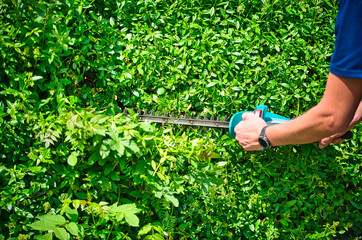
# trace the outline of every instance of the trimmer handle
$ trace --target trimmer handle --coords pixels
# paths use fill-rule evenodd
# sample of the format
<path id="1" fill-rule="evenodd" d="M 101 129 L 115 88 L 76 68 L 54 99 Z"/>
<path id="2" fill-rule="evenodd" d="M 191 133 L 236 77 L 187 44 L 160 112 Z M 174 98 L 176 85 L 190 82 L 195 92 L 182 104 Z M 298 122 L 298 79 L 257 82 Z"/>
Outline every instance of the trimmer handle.
<path id="1" fill-rule="evenodd" d="M 271 125 L 283 123 L 292 120 L 290 119 L 285 117 L 274 113 L 267 112 L 268 106 L 264 105 L 259 105 L 253 110 L 255 111 L 245 111 L 239 112 L 233 115 L 229 123 L 229 132 L 234 139 L 236 136 L 234 129 L 237 124 L 242 121 L 242 114 L 248 112 L 254 112 L 254 114 L 258 116 L 264 120 L 268 125 Z M 343 139 L 350 139 L 353 137 L 353 133 L 351 131 L 347 131 L 343 136 L 340 137 Z"/>
<path id="2" fill-rule="evenodd" d="M 239 112 L 233 115 L 229 123 L 229 132 L 234 139 L 236 135 L 234 129 L 237 124 L 242 121 L 242 114 L 245 113 L 249 112 L 253 113 L 264 120 L 268 125 L 272 125 L 281 123 L 292 120 L 290 119 L 274 113 L 267 112 L 268 106 L 264 105 L 259 105 L 253 110 L 255 111 L 245 111 Z"/>
<path id="3" fill-rule="evenodd" d="M 345 134 L 340 137 L 340 138 L 345 139 L 349 139 L 353 138 L 353 133 L 351 131 L 347 131 Z"/>

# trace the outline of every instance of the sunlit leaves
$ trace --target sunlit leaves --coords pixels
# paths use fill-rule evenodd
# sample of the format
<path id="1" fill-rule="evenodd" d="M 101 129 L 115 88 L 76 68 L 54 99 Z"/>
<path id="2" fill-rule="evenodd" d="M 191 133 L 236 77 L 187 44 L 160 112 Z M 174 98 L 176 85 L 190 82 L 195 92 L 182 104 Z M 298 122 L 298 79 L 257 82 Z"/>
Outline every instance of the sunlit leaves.
<path id="1" fill-rule="evenodd" d="M 62 240 L 66 240 L 70 239 L 70 234 L 63 228 L 55 228 L 54 231 L 55 236 L 59 239 Z"/>
<path id="2" fill-rule="evenodd" d="M 252 110 L 257 104 L 267 104 L 273 111 L 285 116 L 296 117 L 317 103 L 323 93 L 329 60 L 333 50 L 333 26 L 337 10 L 338 1 L 161 1 L 157 0 L 121 1 L 19 1 L 2 1 L 0 9 L 1 34 L 0 99 L 0 197 L 1 219 L 6 222 L 0 226 L 0 238 L 66 239 L 70 238 L 93 239 L 188 239 L 196 236 L 201 239 L 233 239 L 244 238 L 269 239 L 348 238 L 358 232 L 360 169 L 360 138 L 322 151 L 317 150 L 311 145 L 280 148 L 261 153 L 245 153 L 225 131 L 196 129 L 139 122 L 134 110 L 127 119 L 121 113 L 124 107 L 180 113 L 187 112 L 229 115 L 241 110 Z M 51 221 L 41 217 L 56 214 L 58 219 Z"/>
<path id="3" fill-rule="evenodd" d="M 79 233 L 79 229 L 76 223 L 72 222 L 71 222 L 67 224 L 66 223 L 65 227 L 68 232 L 75 236 L 79 236 L 80 235 Z"/>
<path id="4" fill-rule="evenodd" d="M 69 156 L 67 161 L 70 166 L 75 166 L 77 163 L 77 156 L 75 152 L 72 152 Z"/>
<path id="5" fill-rule="evenodd" d="M 135 215 L 140 212 L 140 208 L 139 210 L 134 204 L 126 204 L 118 206 L 116 205 L 118 204 L 114 204 L 108 209 L 110 218 L 111 217 L 115 217 L 118 222 L 122 221 L 123 219 L 131 226 L 135 227 L 139 226 L 139 218 Z"/>
<path id="6" fill-rule="evenodd" d="M 28 225 L 30 227 L 37 230 L 51 230 L 55 228 L 56 226 L 65 224 L 66 222 L 65 218 L 59 215 L 55 215 L 49 214 L 51 215 L 45 215 L 36 217 L 40 220 L 38 220 L 33 223 Z"/>

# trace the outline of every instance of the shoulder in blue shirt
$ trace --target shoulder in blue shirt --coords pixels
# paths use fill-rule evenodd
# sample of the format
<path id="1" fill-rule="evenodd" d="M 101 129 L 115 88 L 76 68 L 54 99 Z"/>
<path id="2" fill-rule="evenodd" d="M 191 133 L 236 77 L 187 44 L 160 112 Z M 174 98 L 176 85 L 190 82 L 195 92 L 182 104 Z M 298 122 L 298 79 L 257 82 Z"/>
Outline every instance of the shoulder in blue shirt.
<path id="1" fill-rule="evenodd" d="M 330 67 L 330 71 L 338 76 L 354 78 L 362 78 L 362 0 L 340 0 L 339 5 L 339 9 L 335 26 L 335 35 L 336 35 L 334 52 L 331 59 Z"/>

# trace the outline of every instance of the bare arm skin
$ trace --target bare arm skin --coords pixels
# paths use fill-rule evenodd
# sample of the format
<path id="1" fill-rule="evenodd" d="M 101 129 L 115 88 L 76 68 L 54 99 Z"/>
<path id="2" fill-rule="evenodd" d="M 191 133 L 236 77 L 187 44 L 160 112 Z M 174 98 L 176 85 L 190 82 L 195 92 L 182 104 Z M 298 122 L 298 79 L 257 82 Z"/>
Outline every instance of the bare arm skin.
<path id="1" fill-rule="evenodd" d="M 315 106 L 306 113 L 291 121 L 281 124 L 271 126 L 266 129 L 266 135 L 271 142 L 272 146 L 276 146 L 292 144 L 303 144 L 315 142 L 327 137 L 331 136 L 336 133 L 345 132 L 354 118 L 356 111 L 359 106 L 362 96 L 362 79 L 357 79 L 340 77 L 330 73 L 327 82 L 326 88 L 322 100 Z M 243 117 L 244 121 L 240 122 L 235 128 L 236 138 L 245 150 L 260 150 L 261 148 L 258 142 L 258 137 L 261 131 L 262 127 L 266 125 L 265 122 L 252 114 L 246 113 Z"/>
<path id="2" fill-rule="evenodd" d="M 343 139 L 339 137 L 341 136 L 346 132 L 340 132 L 342 133 L 338 133 L 334 134 L 331 136 L 324 138 L 320 141 L 319 147 L 321 148 L 325 148 L 329 143 L 338 144 L 336 143 L 340 143 L 344 140 Z M 361 101 L 355 113 L 354 117 L 351 122 L 347 130 L 350 130 L 356 125 L 362 121 L 362 103 Z"/>
<path id="3" fill-rule="evenodd" d="M 362 121 L 362 102 L 360 102 L 358 109 L 357 109 L 354 117 L 348 129 L 349 130 L 351 129 L 356 125 Z"/>

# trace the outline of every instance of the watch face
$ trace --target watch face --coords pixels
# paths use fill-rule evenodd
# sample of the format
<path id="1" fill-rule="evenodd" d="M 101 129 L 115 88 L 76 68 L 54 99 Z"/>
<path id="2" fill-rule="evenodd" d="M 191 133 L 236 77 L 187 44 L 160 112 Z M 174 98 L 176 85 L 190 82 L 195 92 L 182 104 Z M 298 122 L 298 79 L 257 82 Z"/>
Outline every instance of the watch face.
<path id="1" fill-rule="evenodd" d="M 259 138 L 259 143 L 262 147 L 264 149 L 268 148 L 268 144 L 266 140 L 262 138 Z"/>

